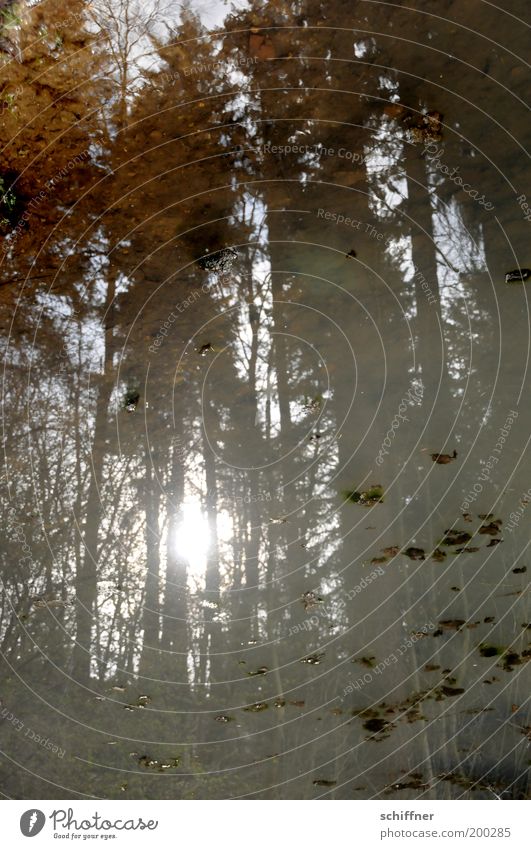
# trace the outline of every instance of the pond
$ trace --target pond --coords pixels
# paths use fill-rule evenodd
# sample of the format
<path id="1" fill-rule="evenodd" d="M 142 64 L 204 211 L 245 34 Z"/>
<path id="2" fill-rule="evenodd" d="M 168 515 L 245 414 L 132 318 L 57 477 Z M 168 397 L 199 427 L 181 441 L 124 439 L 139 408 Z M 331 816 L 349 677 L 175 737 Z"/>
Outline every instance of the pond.
<path id="1" fill-rule="evenodd" d="M 0 2 L 0 306 L 3 448 L 2 486 L 0 771 L 3 794 L 16 799 L 529 799 L 531 613 L 528 596 L 531 539 L 529 249 L 528 8 L 522 0 L 423 3 L 329 0 L 178 4 L 170 0 L 57 0 L 12 3 Z"/>

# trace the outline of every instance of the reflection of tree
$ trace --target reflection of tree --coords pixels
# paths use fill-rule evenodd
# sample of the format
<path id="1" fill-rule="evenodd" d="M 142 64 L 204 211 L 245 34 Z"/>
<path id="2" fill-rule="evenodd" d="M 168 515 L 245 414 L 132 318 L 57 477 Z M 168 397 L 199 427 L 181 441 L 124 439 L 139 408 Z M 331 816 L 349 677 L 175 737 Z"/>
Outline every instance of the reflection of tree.
<path id="1" fill-rule="evenodd" d="M 164 785 L 163 794 L 224 796 L 281 781 L 342 751 L 343 738 L 328 731 L 309 755 L 308 742 L 319 727 L 299 720 L 314 669 L 299 660 L 328 642 L 327 661 L 345 666 L 370 629 L 339 640 L 338 631 L 365 615 L 365 597 L 348 613 L 334 603 L 365 572 L 371 514 L 338 513 L 340 484 L 358 483 L 373 461 L 357 445 L 379 399 L 374 342 L 351 295 L 379 310 L 373 277 L 344 255 L 349 232 L 323 228 L 314 211 L 322 206 L 378 223 L 394 238 L 392 251 L 353 244 L 397 291 L 408 317 L 416 311 L 422 380 L 436 387 L 441 363 L 433 359 L 431 337 L 446 315 L 438 285 L 440 266 L 433 205 L 426 188 L 431 176 L 417 147 L 411 147 L 404 166 L 404 126 L 381 118 L 382 108 L 360 100 L 357 88 L 371 95 L 371 74 L 347 63 L 336 65 L 328 55 L 330 32 L 302 24 L 323 19 L 319 3 L 258 3 L 229 17 L 229 31 L 211 40 L 190 11 L 163 37 L 157 22 L 162 8 L 123 2 L 103 6 L 112 39 L 86 59 L 101 64 L 87 103 L 111 90 L 104 117 L 87 124 L 86 136 L 95 143 L 82 182 L 102 181 L 50 240 L 48 254 L 61 271 L 52 291 L 43 295 L 44 315 L 33 343 L 32 300 L 16 321 L 27 330 L 15 342 L 6 389 L 6 416 L 23 423 L 29 398 L 30 418 L 6 437 L 7 467 L 16 472 L 18 513 L 31 517 L 36 496 L 42 513 L 26 535 L 37 556 L 12 574 L 20 546 L 12 532 L 3 563 L 2 646 L 11 663 L 33 650 L 31 638 L 79 683 L 104 694 L 98 721 L 112 729 L 128 721 L 124 735 L 185 744 L 184 765 L 191 774 L 217 766 L 225 731 L 238 738 L 238 762 L 252 765 L 264 757 L 259 777 L 249 779 L 250 771 Z M 347 167 L 336 157 L 274 157 L 263 146 L 305 140 L 374 154 L 368 167 Z M 304 302 L 352 331 L 364 389 L 339 433 L 355 377 L 329 325 L 298 308 Z M 397 329 L 402 317 L 384 306 L 379 319 L 398 351 L 388 370 L 398 399 L 407 380 L 407 334 Z M 332 606 L 309 631 L 288 636 L 290 625 L 308 617 L 298 597 L 324 586 Z M 201 520 L 195 532 L 210 537 L 204 560 L 185 554 L 178 542 L 191 503 Z M 203 254 L 235 245 L 237 256 L 229 271 L 207 271 L 197 261 Z M 300 340 L 313 340 L 318 353 L 334 365 L 326 398 L 324 377 Z M 131 771 L 130 754 L 104 755 L 90 737 L 91 759 Z M 190 297 L 156 354 L 151 349 L 171 311 Z M 318 719 L 324 728 L 335 678 L 314 688 L 324 706 Z M 418 279 L 412 284 L 411 266 L 429 280 L 437 297 L 432 308 Z M 352 33 L 341 32 L 335 46 L 341 56 L 352 56 Z M 72 199 L 66 189 L 52 200 L 53 221 Z M 127 792 L 141 796 L 151 776 L 132 776 Z M 36 655 L 35 687 L 45 687 L 46 664 Z M 332 290 L 317 273 L 322 264 L 343 286 Z M 141 687 L 151 698 L 149 710 L 133 705 Z M 263 700 L 270 706 L 260 715 L 239 708 Z M 238 723 L 213 722 L 214 712 L 234 714 Z M 124 410 L 124 397 L 137 390 L 136 410 Z M 78 689 L 80 711 L 89 714 L 86 690 Z M 400 517 L 400 538 L 384 542 L 403 542 L 409 525 Z M 20 379 L 32 363 L 29 395 Z M 108 796 L 123 793 L 106 777 Z M 399 480 L 400 504 L 407 496 L 407 484 Z M 340 3 L 332 10 L 339 19 L 349 5 Z M 281 753 L 297 747 L 299 754 L 285 761 Z M 375 792 L 381 790 L 380 774 L 374 773 Z M 339 91 L 322 97 L 327 84 Z M 21 612 L 27 634 L 16 625 Z"/>

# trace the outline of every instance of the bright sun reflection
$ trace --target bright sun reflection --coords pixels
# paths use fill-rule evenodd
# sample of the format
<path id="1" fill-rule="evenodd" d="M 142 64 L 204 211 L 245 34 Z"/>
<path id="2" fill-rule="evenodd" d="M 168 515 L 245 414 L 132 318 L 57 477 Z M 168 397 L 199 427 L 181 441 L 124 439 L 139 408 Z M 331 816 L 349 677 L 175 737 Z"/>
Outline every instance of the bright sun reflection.
<path id="1" fill-rule="evenodd" d="M 175 543 L 176 549 L 188 562 L 190 572 L 197 575 L 205 571 L 206 561 L 210 540 L 210 531 L 207 520 L 203 513 L 199 502 L 188 502 L 183 505 L 183 520 L 176 532 Z"/>

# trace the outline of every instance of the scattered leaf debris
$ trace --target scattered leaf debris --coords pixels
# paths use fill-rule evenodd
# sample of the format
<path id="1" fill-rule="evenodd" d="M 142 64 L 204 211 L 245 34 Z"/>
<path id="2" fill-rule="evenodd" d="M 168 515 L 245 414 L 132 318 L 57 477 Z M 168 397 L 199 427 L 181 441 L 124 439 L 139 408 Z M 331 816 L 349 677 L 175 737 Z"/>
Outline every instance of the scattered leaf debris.
<path id="1" fill-rule="evenodd" d="M 263 666 L 253 671 L 248 671 L 247 674 L 252 677 L 266 674 L 269 670 L 267 666 Z"/>
<path id="2" fill-rule="evenodd" d="M 487 534 L 493 536 L 498 536 L 502 522 L 501 520 L 495 520 L 481 526 L 478 531 L 479 534 Z"/>
<path id="3" fill-rule="evenodd" d="M 440 544 L 445 546 L 464 545 L 470 541 L 472 537 L 468 532 L 455 529 L 448 529 L 444 531 L 445 535 L 441 541 Z"/>
<path id="4" fill-rule="evenodd" d="M 166 771 L 166 770 L 178 767 L 180 762 L 178 757 L 168 759 L 163 761 L 159 761 L 146 755 L 138 757 L 138 764 L 142 767 L 148 770 L 152 770 L 161 773 Z"/>
<path id="5" fill-rule="evenodd" d="M 465 620 L 457 619 L 448 619 L 446 620 L 442 620 L 438 623 L 441 628 L 448 630 L 458 630 L 465 625 Z"/>

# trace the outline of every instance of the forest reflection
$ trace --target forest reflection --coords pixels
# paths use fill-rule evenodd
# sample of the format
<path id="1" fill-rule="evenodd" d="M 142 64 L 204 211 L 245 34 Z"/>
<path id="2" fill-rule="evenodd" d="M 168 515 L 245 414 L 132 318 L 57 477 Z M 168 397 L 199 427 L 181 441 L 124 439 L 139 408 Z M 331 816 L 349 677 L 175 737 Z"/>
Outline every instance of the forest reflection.
<path id="1" fill-rule="evenodd" d="M 3 782 L 13 798 L 112 797 L 141 798 L 312 797 L 483 798 L 527 795 L 526 654 L 526 578 L 511 574 L 528 542 L 524 526 L 501 545 L 475 554 L 450 551 L 443 565 L 428 555 L 454 525 L 476 532 L 488 513 L 504 521 L 529 482 L 519 466 L 509 488 L 507 480 L 527 440 L 528 414 L 521 408 L 492 489 L 473 504 L 469 526 L 459 505 L 528 381 L 524 358 L 529 331 L 524 296 L 499 292 L 493 282 L 515 262 L 480 195 L 504 217 L 510 190 L 479 147 L 480 113 L 459 114 L 457 91 L 474 91 L 476 65 L 453 70 L 452 91 L 426 84 L 426 54 L 416 49 L 434 24 L 416 17 L 416 44 L 405 58 L 392 34 L 411 26 L 407 8 L 278 0 L 206 7 L 152 0 L 70 0 L 3 4 L 2 49 L 0 328 L 4 343 L 3 418 L 2 703 L 67 751 L 61 759 L 2 727 Z M 512 648 L 517 658 L 502 670 L 477 653 L 486 642 Z M 405 397 L 408 418 L 381 464 L 375 460 Z M 439 167 L 441 144 L 449 167 L 459 163 L 477 197 L 460 189 Z M 386 497 L 370 508 L 350 502 L 346 493 L 382 485 Z M 418 632 L 405 656 L 379 677 L 370 670 Z M 511 212 L 504 220 L 513 244 L 524 245 L 525 222 Z M 468 25 L 475 11 L 450 2 L 451 16 Z M 508 119 L 491 130 L 494 145 L 515 130 Z M 426 552 L 425 563 L 402 553 L 413 544 Z M 429 459 L 432 451 L 448 453 L 448 469 Z M 494 100 L 497 81 L 490 77 L 481 83 Z M 453 26 L 442 18 L 438 24 L 448 43 Z M 350 681 L 371 679 L 343 698 Z M 523 339 L 517 363 L 510 339 Z M 521 165 L 517 150 L 506 174 Z M 370 574 L 370 585 L 349 595 Z"/>

